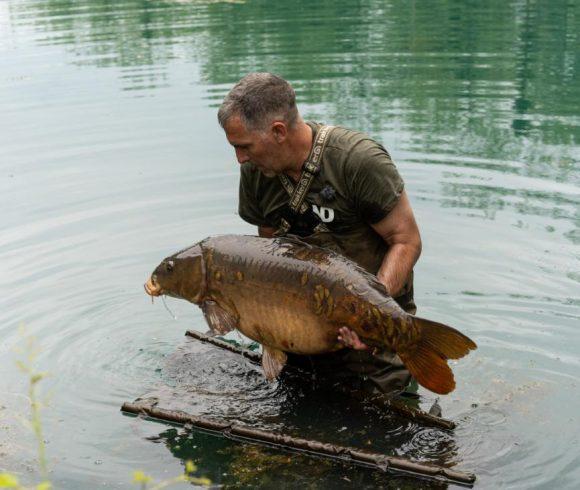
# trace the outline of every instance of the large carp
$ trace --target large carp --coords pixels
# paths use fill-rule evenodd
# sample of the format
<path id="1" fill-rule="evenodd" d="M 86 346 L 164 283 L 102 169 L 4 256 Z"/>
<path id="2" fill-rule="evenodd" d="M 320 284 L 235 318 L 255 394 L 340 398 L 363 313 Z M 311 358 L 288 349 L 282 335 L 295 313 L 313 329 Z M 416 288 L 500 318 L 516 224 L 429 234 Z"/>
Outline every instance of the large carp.
<path id="1" fill-rule="evenodd" d="M 410 372 L 421 385 L 436 393 L 443 394 L 451 392 L 455 386 L 454 376 L 445 360 L 461 358 L 477 346 L 472 340 L 451 327 L 407 314 L 388 294 L 385 288 L 374 276 L 339 254 L 289 238 L 266 238 L 232 235 L 208 238 L 163 260 L 145 285 L 146 292 L 152 296 L 167 295 L 185 299 L 201 307 L 211 330 L 218 335 L 236 329 L 263 346 L 262 364 L 267 378 L 274 379 L 286 363 L 286 352 L 305 355 L 331 352 L 345 347 L 337 340 L 339 327 L 347 326 L 358 334 L 359 338 L 368 345 L 396 352 Z"/>

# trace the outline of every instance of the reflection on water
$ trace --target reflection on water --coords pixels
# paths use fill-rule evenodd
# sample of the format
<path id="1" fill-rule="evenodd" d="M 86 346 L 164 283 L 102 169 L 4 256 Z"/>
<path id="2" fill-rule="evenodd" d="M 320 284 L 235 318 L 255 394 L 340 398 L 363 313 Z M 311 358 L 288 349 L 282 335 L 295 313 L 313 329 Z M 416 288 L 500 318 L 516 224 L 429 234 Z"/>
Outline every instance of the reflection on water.
<path id="1" fill-rule="evenodd" d="M 284 4 L 260 1 L 237 4 L 215 2 L 129 1 L 123 3 L 54 1 L 10 3 L 14 27 L 34 28 L 36 45 L 65 46 L 71 63 L 114 69 L 123 89 L 140 96 L 170 87 L 173 64 L 197 63 L 211 107 L 216 107 L 231 84 L 247 71 L 264 70 L 280 73 L 293 82 L 309 116 L 359 128 L 378 134 L 395 131 L 406 135 L 400 148 L 412 154 L 412 161 L 431 163 L 434 155 L 443 154 L 445 164 L 457 166 L 500 167 L 502 172 L 559 182 L 579 182 L 577 141 L 580 136 L 580 59 L 578 52 L 580 25 L 578 6 L 564 0 L 535 6 L 526 2 L 494 2 L 484 8 L 470 3 L 439 1 L 439 7 L 418 3 L 365 1 L 353 2 L 322 2 L 314 10 L 308 2 Z M 466 197 L 468 207 L 486 208 L 488 201 L 501 201 L 501 187 L 489 186 L 482 201 Z M 537 214 L 534 201 L 518 198 L 520 212 Z M 475 195 L 474 191 L 461 183 L 442 188 L 444 193 L 456 186 L 461 194 Z M 577 228 L 579 207 L 575 205 L 569 220 Z M 578 232 L 569 230 L 565 237 L 577 238 Z M 578 188 L 570 196 L 577 204 Z M 462 207 L 461 199 L 452 205 Z"/>
<path id="2" fill-rule="evenodd" d="M 324 105 L 320 114 L 333 120 L 346 120 L 376 133 L 396 123 L 414 134 L 410 145 L 469 156 L 476 154 L 504 160 L 517 160 L 522 146 L 516 137 L 527 137 L 536 144 L 565 147 L 579 138 L 580 59 L 577 52 L 579 31 L 578 6 L 565 0 L 541 4 L 495 1 L 483 7 L 467 2 L 439 1 L 438 8 L 420 3 L 370 1 L 344 2 L 320 2 L 314 10 L 309 2 L 277 3 L 258 1 L 241 4 L 134 0 L 122 2 L 49 0 L 10 4 L 15 26 L 34 26 L 38 45 L 64 45 L 74 56 L 71 61 L 105 68 L 120 67 L 119 75 L 125 90 L 148 90 L 166 87 L 174 60 L 198 62 L 204 82 L 212 87 L 207 93 L 217 105 L 231 84 L 247 71 L 268 69 L 294 81 L 302 103 Z M 527 156 L 538 162 L 552 161 L 556 178 L 564 181 L 574 162 L 572 154 L 534 151 Z"/>
<path id="3" fill-rule="evenodd" d="M 1 465 L 28 476 L 29 440 L 12 420 L 23 410 L 23 381 L 14 366 L 11 348 L 19 342 L 15 326 L 24 321 L 42 344 L 41 367 L 53 373 L 46 386 L 55 394 L 45 422 L 55 484 L 60 488 L 125 487 L 134 468 L 148 468 L 154 475 L 179 474 L 183 458 L 194 457 L 202 472 L 229 487 L 282 485 L 323 487 L 422 486 L 409 479 L 379 479 L 369 473 L 235 445 L 210 436 L 146 424 L 117 414 L 121 403 L 149 392 L 189 411 L 378 450 L 476 471 L 483 487 L 572 488 L 580 476 L 577 450 L 580 294 L 580 4 L 568 1 L 414 2 L 365 0 L 329 2 L 203 1 L 6 0 L 0 3 L 0 201 L 2 211 L 0 340 L 2 405 Z M 401 170 L 422 231 L 425 250 L 416 270 L 419 314 L 459 327 L 478 342 L 479 350 L 455 365 L 458 390 L 440 401 L 444 415 L 460 423 L 453 434 L 413 425 L 300 383 L 267 384 L 256 367 L 182 338 L 186 328 L 205 329 L 200 311 L 185 302 L 167 301 L 180 320 L 173 320 L 160 303 L 150 306 L 141 285 L 162 257 L 213 234 L 255 232 L 236 216 L 237 167 L 216 120 L 216 107 L 232 84 L 252 69 L 277 72 L 294 83 L 302 112 L 309 118 L 365 130 L 384 142 Z"/>

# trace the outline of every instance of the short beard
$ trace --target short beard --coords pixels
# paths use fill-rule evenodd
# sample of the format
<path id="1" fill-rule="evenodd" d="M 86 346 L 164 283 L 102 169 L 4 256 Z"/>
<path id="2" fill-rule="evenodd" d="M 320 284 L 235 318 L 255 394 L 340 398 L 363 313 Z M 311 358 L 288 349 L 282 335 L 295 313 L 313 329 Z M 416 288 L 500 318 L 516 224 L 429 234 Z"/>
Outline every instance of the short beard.
<path id="1" fill-rule="evenodd" d="M 277 176 L 277 174 L 275 171 L 268 169 L 269 170 L 259 169 L 260 171 L 265 177 L 272 178 Z"/>

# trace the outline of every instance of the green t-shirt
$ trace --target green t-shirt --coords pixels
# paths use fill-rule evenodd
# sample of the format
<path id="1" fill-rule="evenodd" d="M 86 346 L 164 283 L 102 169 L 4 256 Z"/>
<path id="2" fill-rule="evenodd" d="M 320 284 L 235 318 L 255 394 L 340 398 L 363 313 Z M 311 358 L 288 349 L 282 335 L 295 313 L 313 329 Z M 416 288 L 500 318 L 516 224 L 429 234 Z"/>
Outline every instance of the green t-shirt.
<path id="1" fill-rule="evenodd" d="M 370 225 L 380 222 L 396 204 L 404 188 L 403 181 L 385 148 L 365 134 L 336 126 L 329 136 L 321 161 L 321 170 L 314 180 L 306 197 L 307 203 L 329 230 L 332 237 L 343 254 L 373 274 L 377 273 L 387 250 L 387 244 Z M 254 225 L 278 228 L 281 219 L 288 210 L 289 198 L 278 177 L 266 177 L 250 163 L 241 165 L 239 213 L 244 220 Z M 300 230 L 297 234 L 308 235 L 308 222 L 297 224 Z M 309 122 L 315 135 L 321 125 Z"/>

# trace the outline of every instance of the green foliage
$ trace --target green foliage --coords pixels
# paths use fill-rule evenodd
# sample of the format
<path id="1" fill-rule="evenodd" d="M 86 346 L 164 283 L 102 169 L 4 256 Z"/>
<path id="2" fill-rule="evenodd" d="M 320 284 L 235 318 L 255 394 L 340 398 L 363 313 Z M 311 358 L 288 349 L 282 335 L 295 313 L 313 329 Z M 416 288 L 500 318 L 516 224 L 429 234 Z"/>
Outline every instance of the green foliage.
<path id="1" fill-rule="evenodd" d="M 18 488 L 20 487 L 18 479 L 14 476 L 10 474 L 6 473 L 0 473 L 0 488 Z"/>
<path id="2" fill-rule="evenodd" d="M 183 474 L 171 479 L 162 481 L 157 483 L 154 482 L 153 478 L 140 471 L 135 471 L 133 474 L 133 482 L 141 485 L 141 490 L 160 490 L 168 487 L 176 483 L 187 482 L 205 486 L 211 485 L 211 480 L 205 477 L 201 477 L 195 476 L 197 469 L 193 462 L 188 460 L 185 464 L 185 469 Z M 148 486 L 150 482 L 153 486 Z"/>
<path id="3" fill-rule="evenodd" d="M 141 471 L 139 470 L 140 471 L 135 471 L 133 474 L 133 482 L 136 483 L 141 483 L 145 488 L 145 485 L 151 481 L 152 481 L 152 478 L 146 475 Z"/>
<path id="4" fill-rule="evenodd" d="M 21 485 L 17 477 L 9 473 L 0 473 L 0 489 L 35 490 L 52 490 L 53 486 L 48 478 L 48 471 L 41 419 L 40 415 L 43 405 L 39 400 L 37 392 L 38 383 L 47 377 L 48 373 L 35 370 L 34 363 L 40 351 L 33 336 L 26 336 L 25 331 L 21 327 L 21 333 L 25 341 L 25 347 L 16 351 L 26 358 L 15 362 L 18 368 L 28 376 L 29 385 L 28 395 L 31 413 L 27 424 L 32 428 L 37 443 L 39 472 L 44 480 L 32 487 L 25 487 Z M 184 473 L 174 478 L 155 483 L 153 478 L 140 471 L 134 471 L 133 476 L 133 483 L 140 484 L 142 490 L 160 490 L 181 482 L 189 482 L 199 485 L 210 486 L 212 481 L 207 478 L 195 476 L 197 469 L 193 462 L 186 460 Z"/>
<path id="5" fill-rule="evenodd" d="M 37 391 L 37 386 L 40 381 L 47 377 L 48 373 L 35 370 L 34 364 L 40 350 L 37 345 L 35 338 L 31 336 L 27 336 L 23 327 L 20 327 L 21 334 L 24 339 L 24 347 L 15 350 L 25 359 L 20 359 L 15 362 L 17 366 L 28 378 L 28 397 L 30 408 L 30 419 L 27 421 L 33 432 L 37 442 L 38 460 L 39 471 L 42 478 L 41 482 L 32 487 L 36 490 L 49 490 L 53 488 L 48 478 L 48 472 L 45 451 L 45 445 L 40 414 L 43 404 L 39 399 Z M 21 485 L 17 477 L 8 473 L 0 473 L 0 488 L 12 488 L 20 490 L 25 490 L 30 487 L 25 487 Z"/>
<path id="6" fill-rule="evenodd" d="M 43 482 L 37 485 L 37 490 L 45 490 L 52 487 L 48 481 L 48 473 L 45 446 L 40 414 L 43 404 L 39 401 L 37 393 L 37 384 L 42 380 L 48 376 L 47 372 L 36 371 L 34 365 L 40 349 L 37 345 L 36 340 L 33 336 L 25 336 L 25 331 L 21 326 L 21 333 L 25 338 L 25 347 L 16 351 L 25 356 L 25 360 L 17 360 L 16 364 L 20 370 L 28 376 L 29 383 L 28 394 L 31 412 L 29 423 L 35 436 L 37 442 L 38 458 L 38 462 L 40 473 L 43 478 Z"/>

